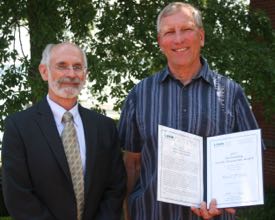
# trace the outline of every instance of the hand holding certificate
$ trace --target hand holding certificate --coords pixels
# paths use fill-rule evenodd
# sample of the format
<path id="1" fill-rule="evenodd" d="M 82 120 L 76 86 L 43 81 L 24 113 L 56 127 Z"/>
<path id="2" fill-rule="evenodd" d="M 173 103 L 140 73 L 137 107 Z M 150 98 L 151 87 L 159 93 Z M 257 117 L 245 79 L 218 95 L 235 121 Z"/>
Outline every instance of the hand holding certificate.
<path id="1" fill-rule="evenodd" d="M 203 138 L 199 136 L 159 125 L 158 177 L 158 188 L 157 199 L 160 201 L 173 203 L 188 206 L 199 207 L 201 203 L 207 195 L 207 207 L 209 207 L 210 200 L 214 198 L 217 200 L 217 207 L 222 208 L 263 204 L 262 158 L 261 151 L 261 135 L 260 130 L 253 130 L 212 137 L 207 138 L 207 162 L 207 178 L 204 182 L 203 167 Z M 204 185 L 208 185 L 205 188 L 207 192 L 204 192 Z"/>

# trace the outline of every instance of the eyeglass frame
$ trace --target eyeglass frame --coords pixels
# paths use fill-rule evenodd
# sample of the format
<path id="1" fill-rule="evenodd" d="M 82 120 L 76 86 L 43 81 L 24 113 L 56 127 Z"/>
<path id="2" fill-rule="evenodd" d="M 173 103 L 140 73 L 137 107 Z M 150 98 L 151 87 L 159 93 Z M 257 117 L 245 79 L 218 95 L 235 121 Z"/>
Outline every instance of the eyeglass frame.
<path id="1" fill-rule="evenodd" d="M 58 64 L 52 67 L 56 68 L 55 69 L 61 72 L 66 74 L 67 73 L 71 70 L 73 70 L 74 73 L 79 74 L 86 73 L 87 67 L 82 66 L 78 64 L 74 65 L 68 65 Z"/>

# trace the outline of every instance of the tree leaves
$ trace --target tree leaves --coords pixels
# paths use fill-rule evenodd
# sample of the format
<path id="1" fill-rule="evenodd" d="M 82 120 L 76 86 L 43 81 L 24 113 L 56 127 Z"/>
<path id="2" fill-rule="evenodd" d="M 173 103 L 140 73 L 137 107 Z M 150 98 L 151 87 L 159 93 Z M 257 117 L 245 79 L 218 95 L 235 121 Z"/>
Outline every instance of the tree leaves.
<path id="1" fill-rule="evenodd" d="M 263 90 L 273 91 L 271 87 L 275 88 L 274 81 L 274 36 L 269 19 L 262 14 L 251 12 L 248 6 L 240 1 L 230 0 L 220 0 L 194 1 L 188 1 L 198 6 L 201 10 L 204 18 L 204 24 L 206 32 L 206 43 L 202 53 L 208 60 L 213 69 L 233 78 L 243 85 L 246 90 L 247 94 L 256 100 L 261 99 L 266 106 L 266 110 L 271 109 L 270 103 L 270 99 L 275 100 L 268 92 Z M 118 97 L 117 108 L 118 110 L 125 96 L 135 83 L 147 76 L 154 73 L 164 67 L 166 63 L 165 59 L 159 51 L 157 43 L 156 23 L 157 15 L 164 6 L 170 2 L 158 0 L 154 1 L 132 1 L 118 0 L 113 5 L 106 3 L 104 7 L 104 12 L 98 19 L 97 25 L 98 31 L 96 35 L 97 42 L 94 48 L 98 61 L 100 67 L 95 69 L 96 74 L 94 79 L 104 75 L 100 82 L 100 86 L 95 85 L 92 89 L 93 92 L 100 91 L 107 83 L 111 88 L 111 97 Z M 117 74 L 120 75 L 121 84 L 117 78 Z M 108 78 L 104 73 L 109 72 Z M 100 52 L 104 49 L 104 53 Z"/>
<path id="2" fill-rule="evenodd" d="M 156 21 L 158 14 L 164 6 L 171 2 L 167 0 L 118 0 L 114 1 L 104 0 L 54 0 L 50 1 L 38 0 L 2 0 L 0 4 L 0 88 L 1 112 L 3 120 L 7 114 L 21 109 L 44 96 L 47 90 L 47 84 L 41 80 L 37 68 L 41 58 L 41 54 L 46 44 L 67 40 L 75 41 L 88 52 L 89 78 L 92 83 L 90 89 L 93 96 L 101 103 L 108 102 L 110 97 L 116 100 L 115 110 L 119 110 L 124 99 L 132 87 L 140 80 L 162 69 L 166 64 L 165 58 L 161 53 L 158 47 L 157 40 Z M 242 1 L 228 0 L 190 0 L 186 1 L 199 7 L 203 15 L 206 34 L 206 42 L 202 54 L 206 57 L 212 68 L 233 78 L 243 85 L 248 95 L 254 100 L 261 100 L 269 114 L 274 113 L 275 98 L 273 92 L 275 85 L 275 53 L 274 32 L 271 27 L 270 22 L 262 12 L 253 12 Z M 28 29 L 30 36 L 30 57 L 21 57 L 14 47 L 15 39 L 15 29 L 23 26 Z"/>

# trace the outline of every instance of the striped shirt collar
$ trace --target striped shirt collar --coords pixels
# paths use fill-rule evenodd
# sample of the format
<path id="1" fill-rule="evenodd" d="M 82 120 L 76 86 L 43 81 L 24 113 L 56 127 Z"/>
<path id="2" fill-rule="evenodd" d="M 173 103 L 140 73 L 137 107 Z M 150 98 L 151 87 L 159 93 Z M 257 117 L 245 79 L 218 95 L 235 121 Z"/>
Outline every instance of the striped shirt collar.
<path id="1" fill-rule="evenodd" d="M 205 80 L 207 82 L 213 86 L 214 86 L 214 81 L 212 72 L 209 68 L 207 61 L 205 59 L 201 57 L 201 60 L 202 66 L 200 70 L 196 76 L 194 77 L 193 81 L 198 79 L 201 78 Z M 167 78 L 175 79 L 169 69 L 167 65 L 166 67 L 161 73 L 160 79 L 160 83 L 164 82 Z"/>

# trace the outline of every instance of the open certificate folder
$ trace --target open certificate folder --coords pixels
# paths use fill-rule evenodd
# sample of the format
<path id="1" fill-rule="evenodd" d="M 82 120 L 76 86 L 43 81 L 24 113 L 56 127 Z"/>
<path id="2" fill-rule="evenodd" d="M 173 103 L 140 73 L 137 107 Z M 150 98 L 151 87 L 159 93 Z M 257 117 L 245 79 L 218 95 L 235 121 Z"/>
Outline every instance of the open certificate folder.
<path id="1" fill-rule="evenodd" d="M 245 206 L 263 204 L 262 150 L 261 143 L 261 133 L 260 129 L 240 132 L 212 137 L 208 137 L 205 143 L 202 137 L 182 131 L 159 125 L 158 138 L 158 171 L 157 194 L 157 200 L 181 205 L 198 207 L 202 201 L 206 201 L 209 207 L 210 200 L 216 198 L 218 208 Z"/>

